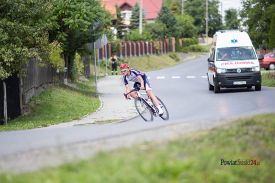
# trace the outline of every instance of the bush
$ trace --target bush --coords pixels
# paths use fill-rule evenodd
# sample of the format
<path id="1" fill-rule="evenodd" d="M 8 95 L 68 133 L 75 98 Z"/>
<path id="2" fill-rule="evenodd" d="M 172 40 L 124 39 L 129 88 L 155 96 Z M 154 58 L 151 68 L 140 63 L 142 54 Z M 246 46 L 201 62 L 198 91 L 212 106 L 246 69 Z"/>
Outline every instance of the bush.
<path id="1" fill-rule="evenodd" d="M 190 45 L 192 46 L 184 47 L 182 48 L 181 51 L 186 53 L 189 52 L 205 52 L 209 50 L 207 50 L 203 47 L 199 45 Z"/>
<path id="2" fill-rule="evenodd" d="M 83 76 L 84 66 L 84 65 L 81 59 L 81 56 L 77 53 L 76 53 L 74 61 L 74 64 L 72 70 L 72 78 L 75 82 L 82 74 Z"/>
<path id="3" fill-rule="evenodd" d="M 119 45 L 120 41 L 118 40 L 111 42 L 111 50 L 112 48 L 111 52 L 112 54 L 115 53 L 119 52 Z"/>
<path id="4" fill-rule="evenodd" d="M 54 67 L 54 68 L 58 69 L 62 71 L 64 70 L 64 60 L 61 55 L 62 55 L 62 50 L 61 46 L 58 42 L 54 42 L 49 45 L 49 50 L 50 48 L 49 53 L 50 62 Z"/>
<path id="5" fill-rule="evenodd" d="M 183 41 L 183 46 L 186 47 L 193 45 L 199 44 L 198 43 L 198 39 L 194 37 L 195 38 L 184 38 Z"/>

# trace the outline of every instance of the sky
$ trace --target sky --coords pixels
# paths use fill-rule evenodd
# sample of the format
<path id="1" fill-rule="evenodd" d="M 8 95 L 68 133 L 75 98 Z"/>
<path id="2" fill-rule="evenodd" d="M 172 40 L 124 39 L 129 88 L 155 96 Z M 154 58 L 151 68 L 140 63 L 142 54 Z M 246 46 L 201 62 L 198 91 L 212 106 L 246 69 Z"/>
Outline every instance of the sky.
<path id="1" fill-rule="evenodd" d="M 220 1 L 222 4 L 222 9 L 223 11 L 222 14 L 224 18 L 224 11 L 230 8 L 239 9 L 241 9 L 241 0 L 220 0 Z"/>

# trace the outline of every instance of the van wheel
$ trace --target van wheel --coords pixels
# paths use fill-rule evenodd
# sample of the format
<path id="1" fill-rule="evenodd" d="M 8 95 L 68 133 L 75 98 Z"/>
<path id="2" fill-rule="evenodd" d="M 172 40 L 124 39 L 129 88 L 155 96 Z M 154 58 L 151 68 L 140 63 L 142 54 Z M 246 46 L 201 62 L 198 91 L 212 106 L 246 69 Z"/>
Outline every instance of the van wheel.
<path id="1" fill-rule="evenodd" d="M 215 81 L 214 83 L 214 93 L 219 93 L 220 91 L 220 86 L 218 86 L 218 85 Z"/>
<path id="2" fill-rule="evenodd" d="M 261 91 L 261 84 L 257 85 L 255 85 L 255 91 Z"/>
<path id="3" fill-rule="evenodd" d="M 273 63 L 269 65 L 269 70 L 274 70 L 275 68 L 275 63 L 274 65 Z"/>
<path id="4" fill-rule="evenodd" d="M 252 89 L 252 86 L 247 86 L 247 89 Z"/>
<path id="5" fill-rule="evenodd" d="M 212 86 L 208 81 L 208 87 L 210 91 L 213 91 L 214 90 L 214 86 Z"/>

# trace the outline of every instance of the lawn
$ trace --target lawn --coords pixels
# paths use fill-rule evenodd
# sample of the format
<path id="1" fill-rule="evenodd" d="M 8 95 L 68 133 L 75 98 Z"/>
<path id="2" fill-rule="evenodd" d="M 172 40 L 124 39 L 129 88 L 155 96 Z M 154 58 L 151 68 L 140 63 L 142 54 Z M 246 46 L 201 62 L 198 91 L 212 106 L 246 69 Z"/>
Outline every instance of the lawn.
<path id="1" fill-rule="evenodd" d="M 199 56 L 204 54 L 206 53 L 189 53 L 184 55 L 183 57 L 183 53 L 177 53 L 179 54 L 173 53 L 168 53 L 170 54 L 158 55 L 149 55 L 138 57 L 124 58 L 120 58 L 118 62 L 118 74 L 120 74 L 119 69 L 119 65 L 122 63 L 127 63 L 133 68 L 143 71 L 152 71 L 161 69 L 173 66 L 187 61 L 191 59 Z M 100 65 L 100 75 L 103 76 L 106 74 L 106 61 L 102 61 Z M 108 75 L 111 75 L 111 68 L 110 63 L 108 63 L 107 72 Z M 92 64 L 91 66 L 91 70 L 95 70 Z"/>
<path id="2" fill-rule="evenodd" d="M 241 119 L 221 128 L 217 128 L 207 131 L 198 132 L 179 137 L 171 141 L 159 144 L 149 143 L 136 145 L 131 148 L 126 148 L 109 152 L 100 153 L 91 159 L 71 164 L 67 164 L 56 168 L 48 168 L 36 172 L 16 175 L 8 174 L 4 174 L 0 175 L 0 182 L 7 183 L 41 182 L 54 183 L 73 183 L 77 182 L 110 183 L 138 183 L 142 182 L 155 183 L 172 183 L 185 182 L 208 183 L 261 183 L 274 182 L 275 176 L 275 114 L 266 114 L 249 118 Z M 252 165 L 243 165 L 248 163 Z"/>
<path id="3" fill-rule="evenodd" d="M 264 86 L 275 87 L 275 72 L 266 72 L 262 73 L 262 85 Z"/>
<path id="4" fill-rule="evenodd" d="M 95 93 L 94 81 L 92 80 L 83 82 L 79 82 L 73 87 L 57 86 L 53 86 L 49 88 L 42 92 L 39 96 L 32 98 L 31 102 L 27 105 L 27 113 L 19 117 L 14 120 L 8 122 L 8 125 L 0 125 L 0 131 L 11 130 L 27 129 L 43 127 L 68 121 L 79 119 L 85 115 L 89 114 L 96 111 L 100 105 L 100 102 L 98 98 Z"/>

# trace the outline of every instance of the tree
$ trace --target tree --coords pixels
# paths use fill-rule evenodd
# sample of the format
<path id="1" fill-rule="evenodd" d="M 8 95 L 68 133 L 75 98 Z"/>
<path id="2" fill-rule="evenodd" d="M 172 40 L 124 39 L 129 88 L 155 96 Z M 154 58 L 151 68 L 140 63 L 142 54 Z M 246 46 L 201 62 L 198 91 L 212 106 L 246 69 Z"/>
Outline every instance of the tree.
<path id="1" fill-rule="evenodd" d="M 150 32 L 151 34 L 152 39 L 158 40 L 160 39 L 164 39 L 167 35 L 168 30 L 167 29 L 166 25 L 161 22 L 156 22 L 154 23 L 146 24 L 145 27 L 146 32 Z"/>
<path id="2" fill-rule="evenodd" d="M 197 27 L 193 26 L 195 25 L 193 24 L 194 20 L 191 16 L 187 15 L 183 14 L 185 15 L 180 15 L 176 16 L 176 24 L 175 37 L 180 38 L 188 38 L 197 37 L 197 33 L 198 33 Z"/>
<path id="3" fill-rule="evenodd" d="M 176 19 L 168 7 L 164 6 L 163 6 L 161 10 L 157 19 L 157 21 L 163 23 L 165 25 L 167 30 L 166 35 L 170 37 L 173 36 L 174 36 L 175 32 Z"/>
<path id="4" fill-rule="evenodd" d="M 240 21 L 238 17 L 238 11 L 235 9 L 232 8 L 225 11 L 225 23 L 226 29 L 238 29 L 240 26 Z"/>
<path id="5" fill-rule="evenodd" d="M 151 39 L 151 33 L 149 32 L 145 29 L 142 33 L 142 34 L 139 33 L 139 29 L 134 29 L 136 30 L 131 30 L 126 36 L 126 40 L 133 41 L 139 41 L 144 40 L 142 41 L 147 41 Z"/>
<path id="6" fill-rule="evenodd" d="M 270 28 L 271 20 L 273 15 L 275 11 L 275 7 L 274 0 L 243 0 L 242 3 L 243 8 L 241 12 L 241 16 L 244 21 L 244 25 L 248 28 L 248 32 L 253 42 L 256 47 L 266 47 L 268 44 L 269 39 L 268 39 Z"/>
<path id="7" fill-rule="evenodd" d="M 275 12 L 272 17 L 270 28 L 269 35 L 269 48 L 274 49 L 275 47 Z"/>
<path id="8" fill-rule="evenodd" d="M 65 62 L 65 66 L 67 67 L 68 78 L 73 80 L 73 72 L 74 60 L 76 52 L 80 49 L 87 43 L 96 40 L 102 33 L 104 27 L 110 20 L 108 15 L 97 0 L 53 0 L 53 13 L 51 18 L 51 22 L 53 22 L 53 27 L 50 32 L 50 40 L 52 41 L 56 40 L 62 44 L 63 53 Z"/>
<path id="9" fill-rule="evenodd" d="M 32 58 L 42 59 L 47 48 L 48 38 L 47 30 L 49 24 L 46 22 L 50 8 L 49 1 L 45 0 L 35 0 L 37 1 L 29 0 L 22 1 L 20 0 L 2 0 L 0 7 L 0 74 L 0 79 L 4 79 L 14 74 L 20 73 L 24 67 L 27 62 Z"/>
<path id="10" fill-rule="evenodd" d="M 198 28 L 199 32 L 199 34 L 205 34 L 205 26 L 206 28 L 205 16 L 206 8 L 205 10 L 206 5 L 205 1 L 197 0 L 193 0 L 191 1 L 185 1 L 184 10 L 185 13 L 188 14 L 194 18 L 194 25 Z M 208 31 L 210 36 L 214 34 L 216 31 L 221 29 L 222 27 L 222 17 L 220 13 L 219 12 L 219 1 L 217 0 L 213 0 L 208 2 L 208 15 L 209 13 L 208 21 L 209 19 L 208 23 L 209 31 Z"/>
<path id="11" fill-rule="evenodd" d="M 131 28 L 132 30 L 137 29 L 138 29 L 139 25 L 139 13 L 140 9 L 138 4 L 135 4 L 135 5 L 132 10 L 131 21 Z"/>
<path id="12" fill-rule="evenodd" d="M 124 25 L 122 16 L 120 8 L 117 6 L 116 7 L 116 18 L 117 16 L 115 27 L 117 31 L 117 35 L 119 39 L 122 39 L 124 34 Z"/>

